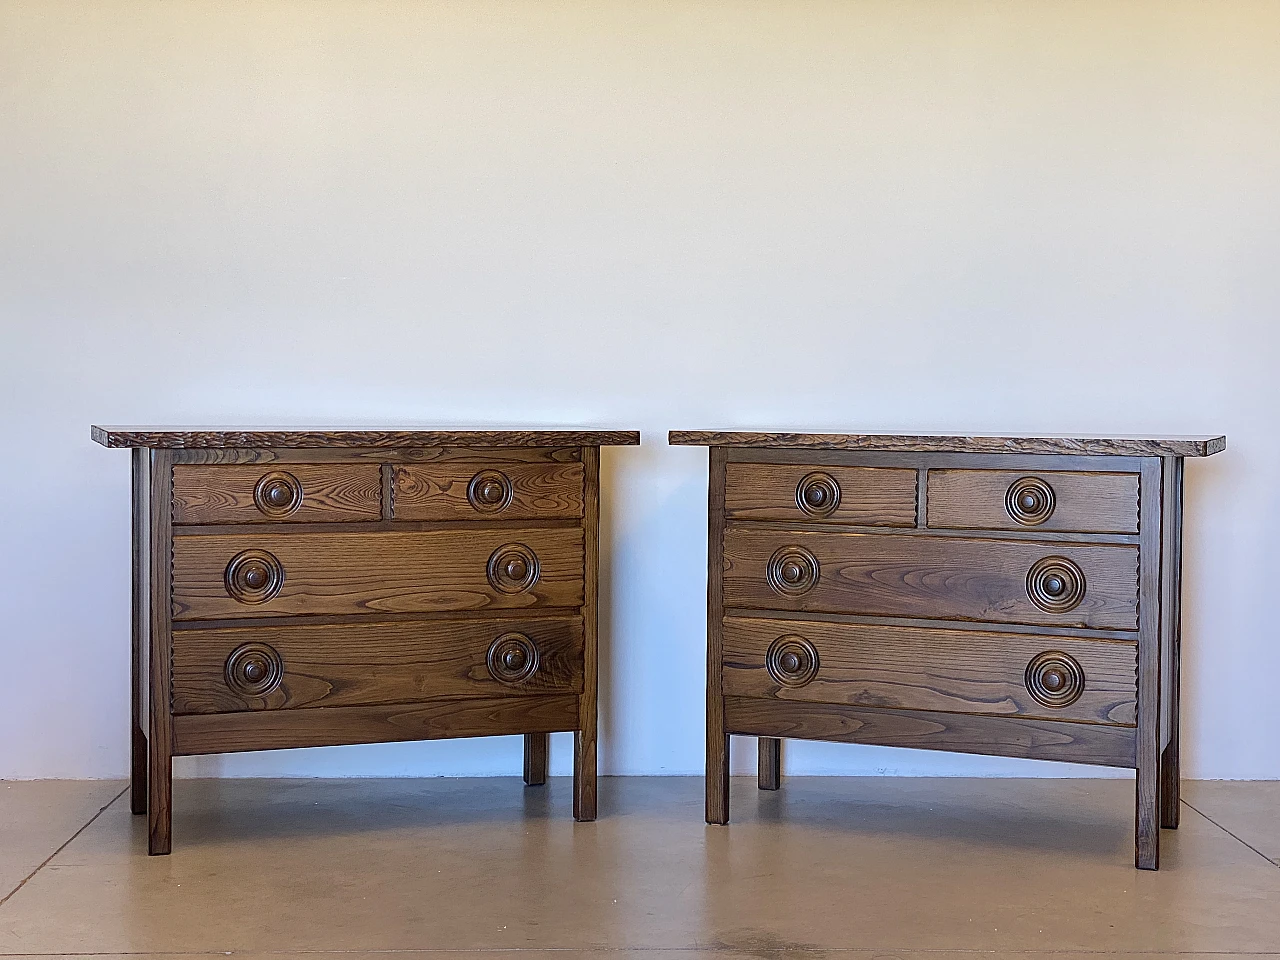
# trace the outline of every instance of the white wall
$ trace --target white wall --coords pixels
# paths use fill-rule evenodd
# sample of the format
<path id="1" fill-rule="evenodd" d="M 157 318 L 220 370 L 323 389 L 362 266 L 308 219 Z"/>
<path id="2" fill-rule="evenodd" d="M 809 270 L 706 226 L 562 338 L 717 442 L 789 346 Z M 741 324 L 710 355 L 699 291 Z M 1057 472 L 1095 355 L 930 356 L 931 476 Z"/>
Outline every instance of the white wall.
<path id="1" fill-rule="evenodd" d="M 705 452 L 665 446 L 668 427 L 1228 433 L 1228 453 L 1188 465 L 1184 739 L 1192 777 L 1280 777 L 1276 584 L 1280 583 L 1276 360 L 1280 345 L 1280 5 L 1272 2 L 1026 2 L 403 0 L 0 2 L 0 288 L 4 545 L 0 566 L 0 776 L 119 777 L 127 764 L 128 454 L 91 445 L 90 422 L 548 424 L 643 428 L 645 446 L 607 454 L 602 772 L 702 772 Z M 340 748 L 178 763 L 178 773 L 516 773 L 517 740 Z M 793 772 L 1062 773 L 1065 767 L 832 745 L 797 745 L 788 755 Z M 568 770 L 568 745 L 556 738 L 553 767 Z"/>

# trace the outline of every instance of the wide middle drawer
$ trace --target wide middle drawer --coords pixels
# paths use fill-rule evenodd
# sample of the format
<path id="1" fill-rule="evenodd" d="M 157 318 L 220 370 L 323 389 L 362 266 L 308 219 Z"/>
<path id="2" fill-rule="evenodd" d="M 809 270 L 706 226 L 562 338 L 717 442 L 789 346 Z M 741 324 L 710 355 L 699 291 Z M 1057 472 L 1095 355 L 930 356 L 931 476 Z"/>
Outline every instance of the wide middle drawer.
<path id="1" fill-rule="evenodd" d="M 730 523 L 724 534 L 724 606 L 898 617 L 1026 623 L 1133 631 L 1137 629 L 1138 583 L 1138 548 L 1131 546 L 1009 540 L 987 540 L 930 535 L 839 533 L 763 529 L 751 524 Z"/>
<path id="2" fill-rule="evenodd" d="M 175 536 L 173 554 L 173 614 L 175 620 L 234 618 L 315 614 L 403 613 L 544 607 L 578 607 L 584 602 L 584 533 L 580 527 L 540 529 L 489 527 L 474 529 L 319 533 L 261 532 Z"/>
<path id="3" fill-rule="evenodd" d="M 493 697 L 582 692 L 583 622 L 578 617 L 356 623 L 303 626 L 281 624 L 262 627 L 176 630 L 173 647 L 173 709 L 176 714 L 237 712 L 245 710 L 409 703 L 427 698 L 449 696 Z"/>

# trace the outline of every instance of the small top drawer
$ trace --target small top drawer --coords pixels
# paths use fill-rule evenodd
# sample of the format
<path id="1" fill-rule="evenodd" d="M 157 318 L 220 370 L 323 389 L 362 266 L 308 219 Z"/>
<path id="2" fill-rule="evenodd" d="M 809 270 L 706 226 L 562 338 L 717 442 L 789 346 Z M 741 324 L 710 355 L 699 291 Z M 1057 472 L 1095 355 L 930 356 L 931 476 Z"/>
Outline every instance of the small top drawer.
<path id="1" fill-rule="evenodd" d="M 423 521 L 482 520 L 580 519 L 584 516 L 584 468 L 582 462 L 499 462 L 448 460 L 437 462 L 396 466 L 393 477 L 392 511 L 394 519 Z"/>
<path id="2" fill-rule="evenodd" d="M 173 520 L 175 524 L 228 524 L 266 522 L 368 521 L 381 518 L 380 467 L 376 464 L 348 463 L 316 464 L 239 464 L 217 465 L 176 464 L 173 469 Z"/>
<path id="3" fill-rule="evenodd" d="M 1133 473 L 934 469 L 928 472 L 926 522 L 928 527 L 950 529 L 1044 530 L 1066 532 L 1132 534 L 1138 532 L 1139 476 Z"/>
<path id="4" fill-rule="evenodd" d="M 868 526 L 914 527 L 916 520 L 917 470 L 905 468 L 823 466 L 759 463 L 728 463 L 726 467 L 725 513 L 729 519 L 790 521 L 805 520 Z"/>

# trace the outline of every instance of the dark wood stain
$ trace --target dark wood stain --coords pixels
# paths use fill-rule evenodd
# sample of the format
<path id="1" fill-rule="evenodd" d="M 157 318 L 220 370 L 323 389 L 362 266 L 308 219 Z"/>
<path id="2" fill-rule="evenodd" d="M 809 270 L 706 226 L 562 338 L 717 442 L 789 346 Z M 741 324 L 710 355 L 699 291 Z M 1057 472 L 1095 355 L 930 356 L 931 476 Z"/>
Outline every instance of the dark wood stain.
<path id="1" fill-rule="evenodd" d="M 394 517 L 399 520 L 437 521 L 460 520 L 481 521 L 485 520 L 582 519 L 584 510 L 584 465 L 579 462 L 543 464 L 537 463 L 509 465 L 496 470 L 483 461 L 449 461 L 442 463 L 396 466 L 393 472 Z M 468 492 L 473 478 L 490 469 L 510 484 L 507 502 L 492 510 L 479 509 Z"/>
<path id="2" fill-rule="evenodd" d="M 145 447 L 152 449 L 190 448 L 356 448 L 482 446 L 503 447 L 569 447 L 638 445 L 641 437 L 637 431 L 545 430 L 399 430 L 260 428 L 226 429 L 197 427 L 95 426 L 91 428 L 91 439 L 104 446 L 115 448 Z"/>
<path id="3" fill-rule="evenodd" d="M 1138 532 L 1138 474 L 988 470 L 934 470 L 929 472 L 929 494 L 927 500 L 927 525 L 934 528 L 1008 530 L 1035 535 L 1048 531 L 1093 533 L 1134 534 Z M 1054 494 L 1052 513 L 1043 521 L 1035 524 L 1021 523 L 1010 514 L 1006 501 L 1011 487 L 1025 477 L 1042 481 Z"/>
<path id="4" fill-rule="evenodd" d="M 807 477 L 817 472 L 804 465 L 762 464 L 727 464 L 726 518 L 737 520 L 774 520 L 798 522 L 820 519 L 825 523 L 909 527 L 915 523 L 917 471 L 906 469 L 855 467 L 832 467 L 819 473 L 831 478 L 838 489 L 838 504 L 829 514 L 805 513 L 797 498 L 798 488 Z"/>
<path id="5" fill-rule="evenodd" d="M 321 464 L 290 464 L 286 472 L 299 482 L 302 492 L 301 501 L 287 516 L 277 517 L 263 512 L 255 502 L 255 488 L 272 469 L 253 465 L 206 466 L 178 464 L 174 468 L 174 524 L 228 524 L 303 523 L 378 520 L 381 514 L 381 475 L 376 464 L 329 465 Z"/>

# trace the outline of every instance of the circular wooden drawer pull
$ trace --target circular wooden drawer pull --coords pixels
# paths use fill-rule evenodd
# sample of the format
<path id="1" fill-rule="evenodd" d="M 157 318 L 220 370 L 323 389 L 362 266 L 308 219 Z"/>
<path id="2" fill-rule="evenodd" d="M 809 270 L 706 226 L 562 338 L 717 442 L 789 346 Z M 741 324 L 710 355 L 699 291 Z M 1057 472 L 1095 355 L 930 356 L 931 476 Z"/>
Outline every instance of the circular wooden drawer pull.
<path id="1" fill-rule="evenodd" d="M 539 561 L 534 551 L 524 544 L 515 543 L 502 546 L 495 550 L 488 561 L 487 574 L 490 584 L 501 593 L 516 594 L 527 590 L 535 584 L 539 577 Z"/>
<path id="2" fill-rule="evenodd" d="M 1055 495 L 1052 487 L 1041 478 L 1028 476 L 1018 479 L 1009 486 L 1005 500 L 1006 509 L 1010 517 L 1018 523 L 1029 526 L 1041 525 L 1052 516 L 1055 506 Z"/>
<path id="3" fill-rule="evenodd" d="M 493 678 L 506 684 L 518 684 L 528 679 L 537 671 L 539 664 L 539 656 L 537 648 L 529 637 L 516 631 L 497 637 L 490 646 L 486 656 L 488 669 Z"/>
<path id="4" fill-rule="evenodd" d="M 801 511 L 812 517 L 823 518 L 830 516 L 839 506 L 841 495 L 840 486 L 832 476 L 824 472 L 814 472 L 805 476 L 799 483 L 796 490 L 796 502 Z"/>
<path id="5" fill-rule="evenodd" d="M 512 484 L 506 475 L 497 470 L 485 470 L 476 474 L 469 483 L 467 494 L 468 500 L 474 509 L 483 512 L 494 513 L 499 512 L 510 504 L 513 492 Z"/>
<path id="6" fill-rule="evenodd" d="M 293 474 L 283 471 L 277 471 L 263 475 L 255 485 L 253 497 L 255 505 L 261 513 L 272 518 L 281 518 L 289 516 L 299 508 L 303 501 L 303 491 L 300 481 Z"/>
<path id="7" fill-rule="evenodd" d="M 227 592 L 233 599 L 246 604 L 258 604 L 266 602 L 278 595 L 283 584 L 285 576 L 283 567 L 277 557 L 265 550 L 251 549 L 237 554 L 227 565 L 224 576 L 224 584 Z"/>
<path id="8" fill-rule="evenodd" d="M 1078 700 L 1084 690 L 1085 675 L 1080 663 L 1068 654 L 1058 651 L 1046 651 L 1033 658 L 1026 669 L 1025 680 L 1027 689 L 1036 700 L 1046 706 L 1054 708 L 1066 707 Z"/>
<path id="9" fill-rule="evenodd" d="M 774 640 L 767 650 L 765 663 L 768 673 L 779 684 L 790 687 L 804 686 L 814 679 L 819 669 L 818 653 L 812 643 L 805 637 L 798 635 L 783 635 Z"/>
<path id="10" fill-rule="evenodd" d="M 278 688 L 283 676 L 283 664 L 279 653 L 267 643 L 251 642 L 237 647 L 228 657 L 225 667 L 225 679 L 228 687 L 236 693 L 247 698 L 259 698 L 267 696 Z"/>
<path id="11" fill-rule="evenodd" d="M 1065 613 L 1077 607 L 1084 598 L 1086 587 L 1085 577 L 1078 565 L 1064 557 L 1046 557 L 1036 562 L 1029 571 L 1027 578 L 1027 589 L 1030 599 L 1042 610 L 1052 613 Z"/>
<path id="12" fill-rule="evenodd" d="M 800 597 L 814 588 L 820 578 L 820 565 L 815 555 L 806 548 L 799 546 L 785 546 L 778 549 L 769 560 L 766 569 L 766 578 L 771 588 L 778 594 L 788 597 Z"/>

